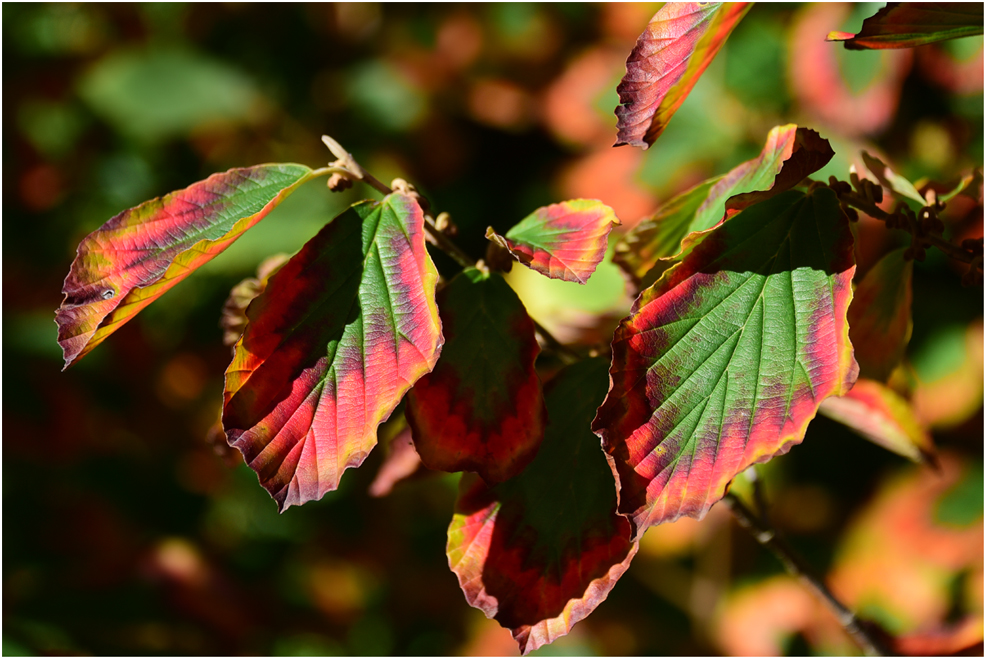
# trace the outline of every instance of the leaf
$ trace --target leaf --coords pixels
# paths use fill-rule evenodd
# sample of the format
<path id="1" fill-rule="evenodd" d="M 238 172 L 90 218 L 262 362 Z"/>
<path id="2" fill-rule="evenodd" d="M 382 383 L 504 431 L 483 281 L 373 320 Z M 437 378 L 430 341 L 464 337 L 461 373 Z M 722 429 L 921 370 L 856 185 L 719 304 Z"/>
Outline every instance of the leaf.
<path id="1" fill-rule="evenodd" d="M 281 253 L 267 258 L 257 267 L 257 277 L 249 277 L 243 280 L 231 289 L 230 294 L 223 306 L 220 322 L 220 326 L 223 330 L 223 345 L 234 346 L 242 335 L 248 322 L 246 310 L 249 305 L 265 288 L 270 276 L 274 273 L 291 257 L 287 254 Z"/>
<path id="2" fill-rule="evenodd" d="M 596 407 L 604 397 L 607 383 L 605 360 L 596 358 L 579 362 L 561 371 L 547 387 L 546 400 L 550 419 L 542 447 L 533 462 L 520 475 L 493 488 L 469 473 L 462 478 L 455 514 L 448 531 L 448 560 L 469 603 L 511 630 L 523 655 L 568 633 L 573 625 L 591 613 L 606 597 L 620 576 L 625 572 L 638 546 L 630 541 L 630 524 L 615 512 L 617 501 L 612 474 L 589 426 Z"/>
<path id="3" fill-rule="evenodd" d="M 857 34 L 835 31 L 829 33 L 826 41 L 844 41 L 845 48 L 851 50 L 909 48 L 939 41 L 982 34 L 985 20 L 981 3 L 888 3 L 874 15 L 864 20 L 861 31 Z"/>
<path id="4" fill-rule="evenodd" d="M 912 287 L 913 263 L 904 258 L 904 248 L 889 253 L 879 260 L 856 287 L 853 301 L 848 313 L 851 341 L 855 349 L 855 357 L 859 364 L 860 376 L 885 382 L 902 359 L 912 332 Z"/>
<path id="5" fill-rule="evenodd" d="M 389 495 L 396 484 L 411 477 L 420 469 L 422 461 L 413 444 L 410 427 L 405 428 L 390 440 L 386 456 L 368 490 L 369 495 L 373 497 L 383 497 Z"/>
<path id="6" fill-rule="evenodd" d="M 443 340 L 434 296 L 438 275 L 424 246 L 423 211 L 410 197 L 393 193 L 379 202 L 359 202 L 330 222 L 269 280 L 266 290 L 246 309 L 249 322 L 226 372 L 223 421 L 229 444 L 240 450 L 280 509 L 317 499 L 336 488 L 345 469 L 359 466 L 377 442 L 376 427 L 387 418 L 409 388 L 435 366 Z"/>
<path id="7" fill-rule="evenodd" d="M 539 208 L 511 228 L 504 238 L 488 227 L 486 237 L 508 250 L 517 261 L 550 278 L 586 283 L 604 256 L 607 248 L 607 239 L 613 225 L 621 223 L 611 208 L 596 200 L 586 199 L 575 199 Z"/>
<path id="8" fill-rule="evenodd" d="M 438 304 L 445 340 L 441 359 L 433 371 L 421 378 L 408 395 L 405 414 L 412 428 L 415 446 L 424 464 L 431 469 L 447 471 L 477 471 L 488 483 L 501 482 L 516 475 L 533 459 L 543 437 L 546 414 L 540 381 L 534 368 L 536 357 L 540 350 L 536 340 L 534 326 L 521 301 L 501 276 L 469 268 L 458 275 L 438 293 Z"/>
<path id="9" fill-rule="evenodd" d="M 654 143 L 737 24 L 751 7 L 751 3 L 666 3 L 653 17 L 639 38 L 626 63 L 627 72 L 617 88 L 620 105 L 615 109 L 618 130 L 616 146 L 626 145 L 639 146 L 645 150 Z"/>
<path id="10" fill-rule="evenodd" d="M 934 462 L 934 447 L 931 437 L 915 416 L 909 403 L 890 388 L 877 381 L 860 378 L 851 390 L 842 397 L 831 397 L 823 401 L 819 409 L 822 414 L 847 426 L 874 443 L 916 462 L 922 461 L 926 458 Z"/>
<path id="11" fill-rule="evenodd" d="M 939 196 L 939 199 L 945 203 L 950 201 L 958 195 L 964 193 L 973 198 L 977 199 L 981 197 L 981 193 L 983 181 L 983 173 L 981 168 L 978 168 L 963 177 L 955 187 L 955 188 L 948 192 Z"/>
<path id="12" fill-rule="evenodd" d="M 185 189 L 151 200 L 117 215 L 83 240 L 63 286 L 64 301 L 56 313 L 59 344 L 62 348 L 66 367 L 83 357 L 142 309 L 196 269 L 223 251 L 299 186 L 314 175 L 310 168 L 296 164 L 270 164 L 232 170 L 214 175 Z"/>
<path id="13" fill-rule="evenodd" d="M 617 243 L 614 260 L 638 287 L 648 287 L 681 256 L 682 243 L 688 235 L 710 229 L 743 208 L 792 188 L 827 163 L 834 154 L 829 143 L 812 130 L 788 124 L 771 129 L 759 156 L 740 164 L 723 176 L 706 181 L 674 198 L 658 210 L 656 214 L 640 223 Z"/>
<path id="14" fill-rule="evenodd" d="M 862 159 L 867 169 L 876 177 L 880 184 L 898 198 L 903 199 L 908 199 L 918 202 L 921 206 L 926 205 L 926 201 L 911 182 L 896 173 L 882 161 L 863 150 Z"/>
<path id="15" fill-rule="evenodd" d="M 638 538 L 647 527 L 688 515 L 699 518 L 724 494 L 728 481 L 749 466 L 783 453 L 801 440 L 822 399 L 847 392 L 857 375 L 846 320 L 854 271 L 853 240 L 847 219 L 839 212 L 837 198 L 829 188 L 819 188 L 809 195 L 791 190 L 743 211 L 708 234 L 684 259 L 641 295 L 614 334 L 610 390 L 592 425 L 602 439 L 620 487 L 620 512 L 630 516 Z"/>

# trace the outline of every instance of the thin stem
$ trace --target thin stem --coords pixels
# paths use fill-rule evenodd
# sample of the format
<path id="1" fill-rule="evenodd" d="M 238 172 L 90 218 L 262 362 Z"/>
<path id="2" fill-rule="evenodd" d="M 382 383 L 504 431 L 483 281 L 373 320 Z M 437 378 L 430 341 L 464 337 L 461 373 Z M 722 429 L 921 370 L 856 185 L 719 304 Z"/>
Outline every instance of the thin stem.
<path id="1" fill-rule="evenodd" d="M 363 181 L 384 195 L 392 194 L 394 190 L 380 181 L 367 171 L 336 141 L 324 134 L 321 139 L 338 159 L 326 167 L 314 171 L 315 175 L 333 174 L 338 173 L 349 178 Z M 475 267 L 478 263 L 461 249 L 435 226 L 434 218 L 425 213 L 425 228 L 431 239 L 432 243 L 454 260 L 462 268 Z M 567 363 L 571 363 L 581 358 L 577 352 L 559 342 L 548 330 L 531 318 L 537 333 L 546 345 L 554 351 Z"/>
<path id="2" fill-rule="evenodd" d="M 855 208 L 864 212 L 870 216 L 879 220 L 892 222 L 897 213 L 889 213 L 880 208 L 874 203 L 854 192 L 844 192 L 839 194 L 839 198 Z M 934 246 L 955 260 L 969 264 L 975 263 L 977 259 L 974 254 L 935 235 L 927 234 L 918 238 Z M 915 223 L 912 219 L 907 218 L 908 229 L 902 226 L 892 226 L 900 230 L 905 230 L 913 235 L 916 229 Z"/>
<path id="3" fill-rule="evenodd" d="M 868 656 L 881 656 L 889 654 L 882 645 L 859 620 L 854 613 L 838 600 L 818 576 L 813 574 L 809 565 L 805 563 L 778 534 L 776 530 L 754 513 L 734 494 L 730 493 L 725 495 L 724 501 L 740 525 L 749 532 L 758 543 L 774 554 L 790 574 L 795 576 L 811 590 L 833 613 L 844 629 Z"/>

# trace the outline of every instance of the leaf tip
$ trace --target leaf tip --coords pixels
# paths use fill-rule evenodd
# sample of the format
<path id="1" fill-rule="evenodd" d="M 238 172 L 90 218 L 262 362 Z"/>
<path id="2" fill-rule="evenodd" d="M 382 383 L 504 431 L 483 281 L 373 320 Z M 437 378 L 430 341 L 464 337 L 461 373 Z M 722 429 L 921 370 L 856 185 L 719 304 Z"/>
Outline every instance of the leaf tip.
<path id="1" fill-rule="evenodd" d="M 852 39 L 856 36 L 854 33 L 850 33 L 841 31 L 830 31 L 825 38 L 825 41 L 830 42 L 843 42 Z"/>

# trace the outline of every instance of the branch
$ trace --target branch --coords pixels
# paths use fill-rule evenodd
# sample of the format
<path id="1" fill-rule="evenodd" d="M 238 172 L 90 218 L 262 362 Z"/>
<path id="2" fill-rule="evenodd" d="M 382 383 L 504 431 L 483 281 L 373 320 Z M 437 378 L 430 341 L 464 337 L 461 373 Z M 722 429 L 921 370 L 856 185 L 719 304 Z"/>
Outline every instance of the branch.
<path id="1" fill-rule="evenodd" d="M 338 159 L 316 172 L 337 174 L 347 178 L 363 181 L 384 195 L 392 194 L 395 190 L 380 181 L 363 168 L 339 143 L 327 135 L 322 135 L 322 141 Z M 435 226 L 435 219 L 426 212 L 428 208 L 427 202 L 413 187 L 400 179 L 396 179 L 393 184 L 399 191 L 415 198 L 425 211 L 425 227 L 431 242 L 463 268 L 476 267 L 478 263 L 461 249 Z M 559 342 L 546 328 L 531 318 L 534 324 L 535 330 L 545 344 L 568 364 L 581 359 L 581 355 Z"/>
<path id="2" fill-rule="evenodd" d="M 921 209 L 919 216 L 913 213 L 905 204 L 891 214 L 883 210 L 877 204 L 878 199 L 870 198 L 872 193 L 866 194 L 866 189 L 877 187 L 869 181 L 862 179 L 857 186 L 860 190 L 852 191 L 850 184 L 839 181 L 833 181 L 832 186 L 843 204 L 864 212 L 874 218 L 883 221 L 887 227 L 907 231 L 912 237 L 910 256 L 921 261 L 924 245 L 932 245 L 954 260 L 970 265 L 970 273 L 981 272 L 983 259 L 980 244 L 973 241 L 957 246 L 937 235 L 944 227 L 937 218 L 936 202 Z"/>
<path id="3" fill-rule="evenodd" d="M 821 579 L 812 573 L 810 566 L 803 561 L 779 535 L 777 531 L 761 518 L 753 513 L 734 493 L 727 493 L 723 500 L 741 526 L 749 532 L 757 542 L 774 554 L 790 574 L 795 576 L 813 592 L 833 613 L 844 629 L 868 656 L 878 656 L 889 655 L 882 643 L 864 626 L 862 621 L 833 595 Z"/>

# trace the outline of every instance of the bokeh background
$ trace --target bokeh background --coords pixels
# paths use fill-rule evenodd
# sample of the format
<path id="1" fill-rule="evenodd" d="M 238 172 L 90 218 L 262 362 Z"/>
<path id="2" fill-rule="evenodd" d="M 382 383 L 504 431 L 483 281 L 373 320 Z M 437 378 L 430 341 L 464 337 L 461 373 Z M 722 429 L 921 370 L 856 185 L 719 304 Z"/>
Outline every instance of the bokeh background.
<path id="1" fill-rule="evenodd" d="M 540 205 L 572 197 L 601 198 L 630 227 L 676 193 L 757 154 L 770 127 L 794 121 L 821 131 L 839 153 L 826 171 L 844 177 L 862 147 L 881 154 L 912 180 L 928 177 L 949 185 L 983 160 L 982 38 L 893 52 L 848 52 L 822 39 L 830 29 L 855 30 L 879 5 L 759 5 L 743 20 L 653 149 L 613 148 L 617 86 L 626 57 L 658 4 L 139 4 L 3 4 L 3 651 L 4 655 L 167 654 L 378 655 L 382 654 L 516 654 L 508 633 L 467 605 L 443 553 L 458 476 L 422 473 L 396 483 L 375 480 L 403 427 L 399 412 L 381 431 L 381 447 L 324 500 L 279 515 L 255 477 L 215 434 L 228 356 L 217 321 L 229 290 L 274 252 L 293 252 L 367 187 L 334 196 L 317 183 L 303 189 L 221 256 L 142 313 L 76 366 L 63 374 L 52 314 L 80 238 L 125 208 L 234 166 L 281 160 L 319 166 L 331 159 L 318 137 L 329 132 L 381 179 L 408 178 L 459 226 L 458 243 L 477 258 L 484 254 L 486 225 L 503 231 Z M 762 469 L 775 523 L 845 602 L 907 640 L 914 651 L 935 654 L 973 647 L 982 638 L 982 290 L 960 288 L 961 273 L 935 251 L 914 270 L 914 334 L 907 357 L 914 406 L 941 449 L 941 471 L 913 465 L 821 417 L 811 425 L 804 443 Z M 630 570 L 593 615 L 540 654 L 857 654 L 830 614 L 716 507 L 703 522 L 684 521 L 650 530 Z M 534 316 L 568 342 L 604 343 L 631 302 L 615 267 L 605 263 L 588 286 L 549 282 L 518 268 L 509 277 Z M 943 217 L 953 239 L 982 236 L 982 205 L 962 196 Z M 860 226 L 859 273 L 901 242 L 864 218 Z M 456 267 L 439 253 L 434 258 L 446 276 Z"/>

